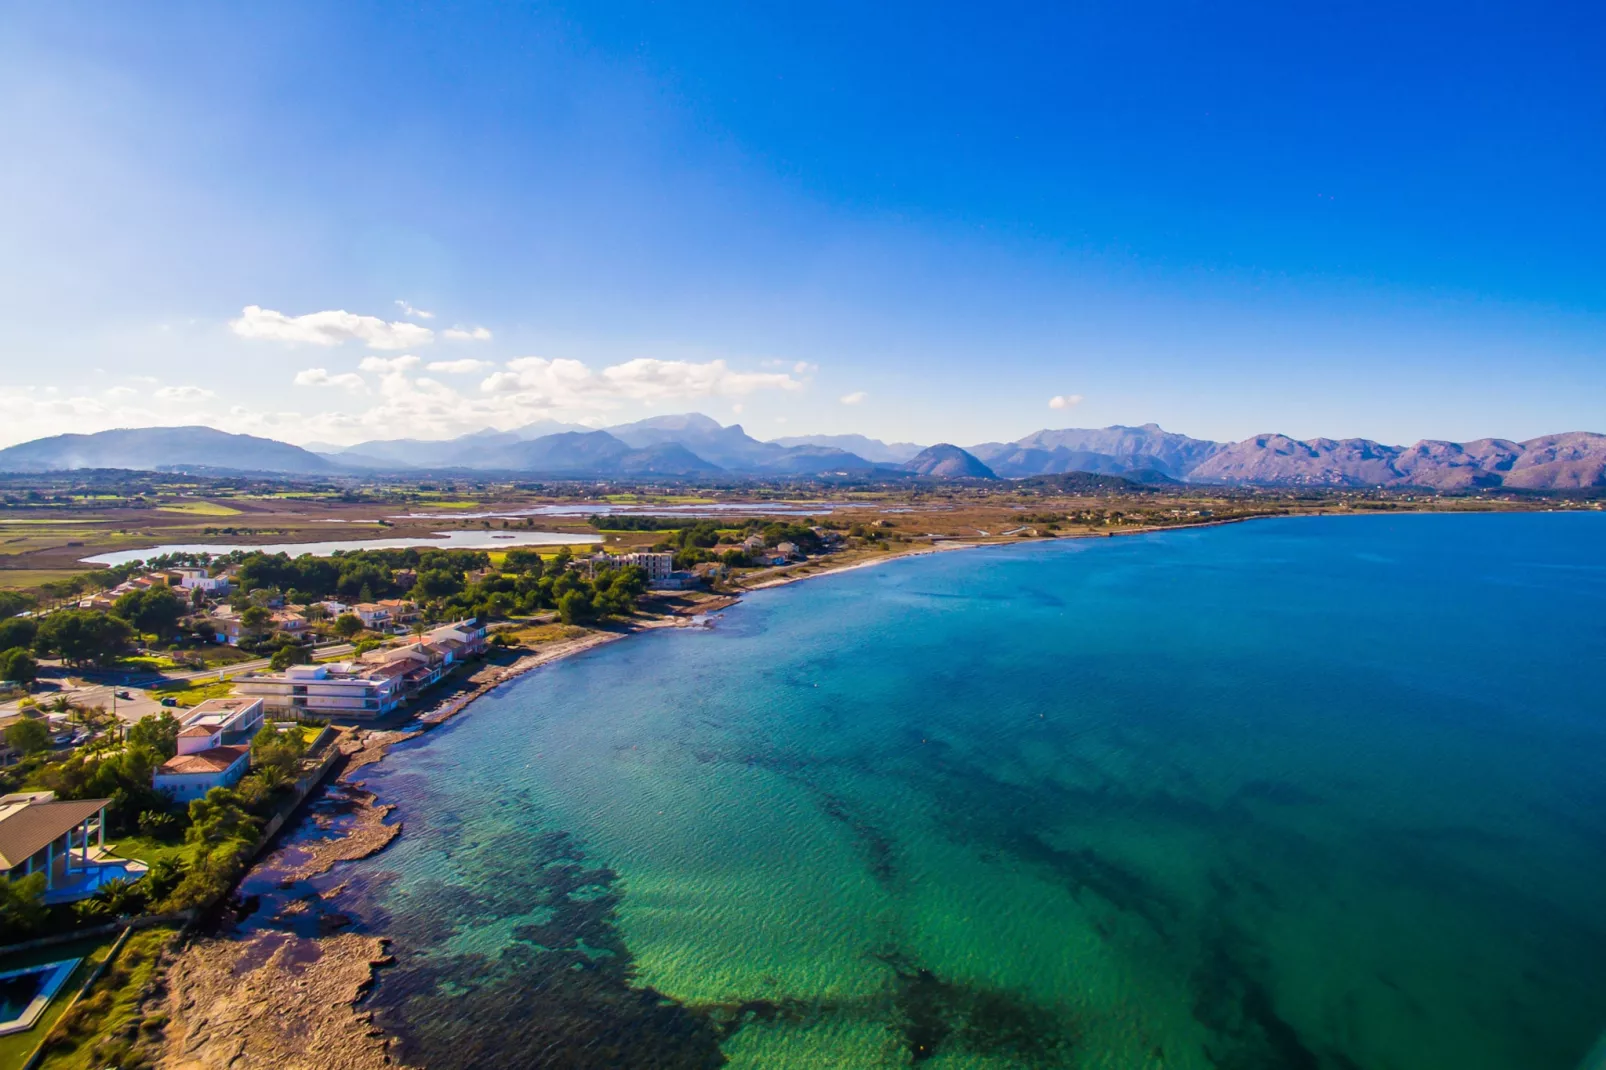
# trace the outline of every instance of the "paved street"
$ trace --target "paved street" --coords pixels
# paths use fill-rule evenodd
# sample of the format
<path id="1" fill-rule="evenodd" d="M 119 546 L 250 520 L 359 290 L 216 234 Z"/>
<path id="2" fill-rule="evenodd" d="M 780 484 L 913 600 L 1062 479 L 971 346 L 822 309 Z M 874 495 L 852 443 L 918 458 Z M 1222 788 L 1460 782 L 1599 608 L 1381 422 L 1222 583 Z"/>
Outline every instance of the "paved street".
<path id="1" fill-rule="evenodd" d="M 149 714 L 159 713 L 163 709 L 157 695 L 145 688 L 161 682 L 202 682 L 233 677 L 245 672 L 269 668 L 269 659 L 252 659 L 213 669 L 156 674 L 151 672 L 68 672 L 65 676 L 45 679 L 32 696 L 41 706 L 47 706 L 60 696 L 65 696 L 72 705 L 83 707 L 102 707 L 109 711 L 114 710 L 121 721 L 132 723 Z M 314 656 L 320 659 L 352 653 L 354 647 L 349 642 L 318 647 Z M 20 711 L 20 699 L 0 705 L 0 719 L 16 716 Z M 127 699 L 114 697 L 118 692 L 127 692 L 131 697 Z"/>

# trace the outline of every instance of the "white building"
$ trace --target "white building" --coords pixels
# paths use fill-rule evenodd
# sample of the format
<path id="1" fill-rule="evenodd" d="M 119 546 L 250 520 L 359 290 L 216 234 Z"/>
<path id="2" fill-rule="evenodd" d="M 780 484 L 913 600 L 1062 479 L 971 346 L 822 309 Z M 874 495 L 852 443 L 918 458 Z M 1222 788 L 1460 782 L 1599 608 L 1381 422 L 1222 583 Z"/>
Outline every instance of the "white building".
<path id="1" fill-rule="evenodd" d="M 183 715 L 177 741 L 177 754 L 163 764 L 153 776 L 153 787 L 184 803 L 202 797 L 214 787 L 232 787 L 249 769 L 250 740 L 261 727 L 264 719 L 265 704 L 261 698 L 230 697 L 204 701 Z"/>
<path id="2" fill-rule="evenodd" d="M 645 571 L 649 585 L 657 586 L 669 577 L 674 570 L 674 554 L 670 552 L 636 552 L 618 556 L 615 560 L 618 564 L 626 566 L 633 565 L 640 567 Z"/>
<path id="3" fill-rule="evenodd" d="M 212 577 L 205 568 L 182 567 L 172 570 L 173 574 L 179 577 L 179 586 L 186 589 L 202 591 L 209 594 L 225 592 L 230 588 L 230 582 L 226 576 Z"/>
<path id="4" fill-rule="evenodd" d="M 208 748 L 190 753 L 180 753 L 167 760 L 153 776 L 153 787 L 180 802 L 188 802 L 203 797 L 215 787 L 231 787 L 240 781 L 249 769 L 250 749 L 249 745 L 227 745 Z"/>
<path id="5" fill-rule="evenodd" d="M 180 719 L 181 724 L 179 753 L 186 753 L 182 740 L 185 733 L 201 733 L 213 741 L 207 745 L 213 746 L 246 741 L 255 735 L 264 721 L 264 704 L 260 699 L 232 696 L 205 700 L 185 712 Z"/>
<path id="6" fill-rule="evenodd" d="M 53 791 L 38 791 L 0 796 L 0 874 L 13 881 L 40 871 L 46 875 L 46 903 L 85 898 L 93 894 L 99 884 L 97 873 L 104 850 L 104 811 L 110 799 L 56 800 Z"/>
<path id="7" fill-rule="evenodd" d="M 352 611 L 362 622 L 365 628 L 373 630 L 388 630 L 392 623 L 392 615 L 390 610 L 387 606 L 377 603 L 360 603 L 352 607 Z"/>
<path id="8" fill-rule="evenodd" d="M 240 695 L 262 699 L 267 711 L 276 715 L 313 716 L 343 719 L 372 719 L 393 711 L 403 698 L 403 667 L 399 665 L 371 666 L 355 662 L 291 666 L 282 672 L 247 675 L 236 679 L 236 690 Z"/>

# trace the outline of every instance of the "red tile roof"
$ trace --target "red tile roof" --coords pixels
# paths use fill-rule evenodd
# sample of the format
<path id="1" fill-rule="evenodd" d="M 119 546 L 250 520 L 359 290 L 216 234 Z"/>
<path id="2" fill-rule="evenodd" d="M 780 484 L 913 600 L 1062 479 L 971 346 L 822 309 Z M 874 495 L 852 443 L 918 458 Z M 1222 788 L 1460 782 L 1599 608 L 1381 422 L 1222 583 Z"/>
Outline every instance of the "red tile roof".
<path id="1" fill-rule="evenodd" d="M 164 762 L 159 771 L 162 775 L 204 775 L 225 772 L 242 758 L 249 755 L 249 746 L 218 746 L 192 754 L 179 755 Z"/>

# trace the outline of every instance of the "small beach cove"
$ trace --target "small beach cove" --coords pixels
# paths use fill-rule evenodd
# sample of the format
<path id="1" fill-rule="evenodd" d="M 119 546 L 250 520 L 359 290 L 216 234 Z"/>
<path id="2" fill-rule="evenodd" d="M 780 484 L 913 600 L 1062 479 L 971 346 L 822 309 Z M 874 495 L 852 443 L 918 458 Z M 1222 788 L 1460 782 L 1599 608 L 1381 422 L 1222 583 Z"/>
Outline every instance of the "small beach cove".
<path id="1" fill-rule="evenodd" d="M 1045 628 L 1101 591 L 1157 569 L 1183 592 L 1243 560 L 1294 574 L 1295 590 L 1333 592 L 1302 555 L 1313 520 L 1130 539 L 1023 545 L 859 572 L 824 584 L 751 594 L 712 631 L 662 631 L 481 692 L 473 716 L 405 741 L 354 777 L 406 830 L 379 853 L 296 875 L 289 912 L 326 965 L 362 963 L 369 986 L 344 1009 L 399 1038 L 389 1056 L 432 1068 L 474 1064 L 444 1056 L 452 1048 L 515 1060 L 524 1043 L 648 1045 L 676 1065 L 904 1065 L 926 1043 L 949 1065 L 1103 1065 L 1147 1036 L 1169 1053 L 1162 1065 L 1188 1065 L 1188 1030 L 1244 1053 L 1264 1049 L 1334 1067 L 1343 1052 L 1299 1007 L 1290 940 L 1328 900 L 1295 909 L 1285 864 L 1325 868 L 1350 853 L 1323 812 L 1339 805 L 1375 846 L 1350 860 L 1347 896 L 1374 905 L 1377 866 L 1438 825 L 1402 894 L 1449 898 L 1435 908 L 1453 930 L 1482 925 L 1501 881 L 1450 829 L 1471 821 L 1464 798 L 1394 779 L 1431 735 L 1451 758 L 1436 780 L 1491 772 L 1479 748 L 1509 707 L 1534 700 L 1509 682 L 1482 696 L 1418 678 L 1409 689 L 1424 712 L 1455 701 L 1470 737 L 1452 745 L 1432 721 L 1385 729 L 1365 762 L 1336 779 L 1308 743 L 1279 742 L 1277 768 L 1188 728 L 1228 683 L 1198 663 L 1183 715 L 1120 694 L 1127 686 L 1095 653 L 1120 660 L 1124 599 L 1102 610 L 1116 634 L 1073 656 L 1075 687 L 1048 692 L 1014 670 L 1026 656 L 989 637 L 991 607 L 1027 607 L 1012 627 Z M 1576 883 L 1547 835 L 1516 831 L 1508 819 L 1475 822 L 1510 839 L 1543 874 L 1551 919 L 1523 943 L 1556 931 L 1592 947 L 1563 889 Z M 546 996 L 510 1002 L 506 1047 L 449 1028 L 457 1019 L 429 993 L 470 983 L 472 1008 L 528 989 L 517 976 L 549 978 Z M 1310 699 L 1287 666 L 1243 693 L 1255 739 L 1283 739 L 1257 712 L 1263 696 L 1315 705 L 1299 723 L 1358 694 L 1354 678 L 1334 699 Z M 1340 536 L 1346 582 L 1423 562 L 1406 547 Z M 979 626 L 941 663 L 885 626 L 920 630 L 960 609 Z M 1392 979 L 1438 1021 L 1466 984 L 1418 966 Z M 1282 530 L 1210 561 L 1137 547 L 1265 528 Z M 1201 833 L 1221 844 L 1199 879 L 1147 852 Z M 1185 997 L 1190 975 L 1225 993 L 1215 1005 L 1182 998 L 1177 1019 L 1163 1017 L 1166 991 Z M 1499 781 L 1539 806 L 1522 747 Z M 1329 967 L 1348 977 L 1363 950 L 1384 969 L 1391 950 L 1364 938 Z M 1334 931 L 1371 932 L 1385 914 L 1374 906 L 1327 920 Z M 1187 628 L 1226 668 L 1246 657 L 1242 645 Z M 584 991 L 550 990 L 573 964 L 605 963 Z M 1416 936 L 1413 950 L 1445 963 L 1473 945 Z M 1574 990 L 1600 990 L 1573 954 L 1560 956 L 1538 976 L 1572 968 Z M 1110 1018 L 1124 985 L 1142 993 L 1148 1011 Z M 961 905 L 972 875 L 998 890 L 987 907 Z M 868 628 L 884 647 L 872 677 L 856 652 Z M 991 916 L 1003 943 L 978 944 L 965 918 Z M 1534 583 L 1545 571 L 1515 558 L 1501 585 Z M 307 969 L 287 940 L 263 928 L 284 968 Z M 1042 713 L 1041 739 L 1011 727 L 1010 711 Z M 995 828 L 989 813 L 1006 802 L 1027 817 L 1017 828 Z M 1013 683 L 978 705 L 976 675 Z M 1144 753 L 1170 771 L 1160 780 L 1125 763 Z M 1523 957 L 1519 944 L 1494 938 L 1490 961 Z M 1226 884 L 1203 898 L 1190 889 L 1214 870 Z M 1433 874 L 1454 872 L 1463 892 L 1434 891 Z M 1066 667 L 1044 661 L 1036 670 L 1064 689 Z M 469 781 L 494 769 L 499 785 L 489 796 Z M 1249 631 L 1300 618 L 1292 605 Z M 1534 899 L 1540 888 L 1508 886 L 1499 896 Z M 975 718 L 991 726 L 991 744 L 973 738 Z M 1409 525 L 1418 518 L 1388 518 L 1348 526 Z M 1421 615 L 1385 599 L 1386 617 Z M 1275 926 L 1234 904 L 1258 902 Z M 1364 807 L 1344 776 L 1368 785 Z M 1412 1035 L 1402 1019 L 1382 1039 Z M 1098 822 L 1064 821 L 1081 809 Z"/>

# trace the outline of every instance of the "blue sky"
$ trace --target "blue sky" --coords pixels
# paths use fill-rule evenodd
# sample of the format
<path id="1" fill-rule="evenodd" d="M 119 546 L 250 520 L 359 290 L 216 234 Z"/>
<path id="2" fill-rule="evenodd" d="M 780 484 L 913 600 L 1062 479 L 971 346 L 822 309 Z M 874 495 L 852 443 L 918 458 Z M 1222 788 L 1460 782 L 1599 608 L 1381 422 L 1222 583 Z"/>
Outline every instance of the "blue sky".
<path id="1" fill-rule="evenodd" d="M 850 431 L 916 441 L 1011 439 L 1039 428 L 1145 422 L 1225 440 L 1265 431 L 1384 439 L 1515 437 L 1606 426 L 1606 76 L 1598 59 L 1606 17 L 1594 4 L 1438 4 L 779 5 L 617 4 L 269 5 L 0 5 L 0 407 L 0 442 L 110 426 L 199 422 L 304 442 L 450 434 L 550 417 L 599 425 L 695 408 L 761 436 Z"/>

